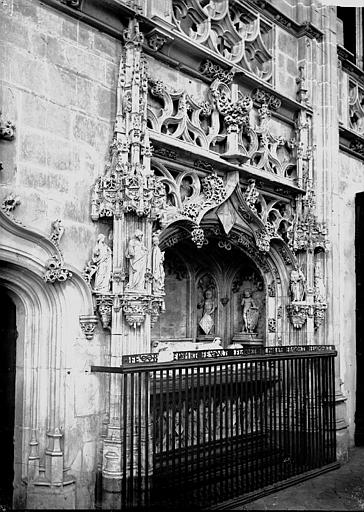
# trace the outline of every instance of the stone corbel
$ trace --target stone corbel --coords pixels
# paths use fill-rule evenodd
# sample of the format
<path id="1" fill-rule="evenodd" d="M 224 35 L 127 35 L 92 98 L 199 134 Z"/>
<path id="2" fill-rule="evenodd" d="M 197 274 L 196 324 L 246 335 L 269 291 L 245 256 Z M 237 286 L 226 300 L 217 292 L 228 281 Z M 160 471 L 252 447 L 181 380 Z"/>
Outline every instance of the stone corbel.
<path id="1" fill-rule="evenodd" d="M 293 302 L 289 305 L 287 305 L 287 309 L 288 315 L 292 324 L 295 329 L 301 329 L 305 323 L 310 311 L 310 306 L 305 302 Z"/>
<path id="2" fill-rule="evenodd" d="M 102 325 L 104 329 L 111 329 L 112 310 L 114 299 L 112 294 L 96 294 L 96 306 L 101 318 Z"/>
<path id="3" fill-rule="evenodd" d="M 150 297 L 134 295 L 124 296 L 122 303 L 122 309 L 128 324 L 135 329 L 143 324 L 147 313 L 150 309 Z"/>
<path id="4" fill-rule="evenodd" d="M 98 322 L 98 317 L 95 315 L 80 315 L 79 320 L 81 329 L 85 336 L 87 340 L 92 340 L 94 335 L 95 329 Z"/>
<path id="5" fill-rule="evenodd" d="M 160 50 L 165 44 L 171 43 L 174 39 L 174 38 L 165 31 L 160 29 L 161 28 L 154 28 L 153 30 L 149 32 L 146 36 L 147 43 L 149 48 L 153 51 L 156 52 Z"/>
<path id="6" fill-rule="evenodd" d="M 56 281 L 63 282 L 72 277 L 72 272 L 64 267 L 62 259 L 60 259 L 58 255 L 54 255 L 47 263 L 46 267 L 46 271 L 43 277 L 46 282 L 55 283 Z"/>

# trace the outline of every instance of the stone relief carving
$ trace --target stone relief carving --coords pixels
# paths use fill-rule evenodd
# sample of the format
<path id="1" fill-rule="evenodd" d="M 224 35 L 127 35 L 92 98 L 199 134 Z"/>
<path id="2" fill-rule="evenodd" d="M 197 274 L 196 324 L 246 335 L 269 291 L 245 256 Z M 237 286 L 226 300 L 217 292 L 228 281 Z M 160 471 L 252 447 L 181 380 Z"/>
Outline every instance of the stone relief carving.
<path id="1" fill-rule="evenodd" d="M 241 4 L 232 5 L 228 0 L 222 0 L 218 2 L 204 2 L 200 0 L 173 0 L 173 20 L 178 30 L 197 43 L 204 45 L 214 52 L 220 55 L 235 65 L 240 66 L 266 82 L 270 82 L 272 77 L 272 68 L 273 56 L 270 51 L 272 31 L 272 26 L 264 21 L 258 14 L 251 11 Z"/>
<path id="2" fill-rule="evenodd" d="M 129 262 L 129 274 L 128 272 L 129 279 L 126 288 L 127 291 L 143 291 L 145 286 L 145 279 L 147 267 L 147 256 L 148 252 L 143 242 L 144 233 L 141 230 L 137 229 L 132 237 L 129 241 L 125 255 Z"/>
<path id="3" fill-rule="evenodd" d="M 297 329 L 301 329 L 305 323 L 309 312 L 310 306 L 306 304 L 301 304 L 292 302 L 294 303 L 287 306 L 287 312 L 293 327 Z"/>
<path id="4" fill-rule="evenodd" d="M 276 331 L 276 319 L 272 318 L 269 318 L 268 321 L 268 331 L 271 333 L 275 333 Z"/>
<path id="5" fill-rule="evenodd" d="M 113 296 L 109 295 L 97 294 L 96 297 L 96 306 L 101 318 L 101 322 L 104 329 L 110 329 L 111 327 L 112 312 L 113 302 Z"/>

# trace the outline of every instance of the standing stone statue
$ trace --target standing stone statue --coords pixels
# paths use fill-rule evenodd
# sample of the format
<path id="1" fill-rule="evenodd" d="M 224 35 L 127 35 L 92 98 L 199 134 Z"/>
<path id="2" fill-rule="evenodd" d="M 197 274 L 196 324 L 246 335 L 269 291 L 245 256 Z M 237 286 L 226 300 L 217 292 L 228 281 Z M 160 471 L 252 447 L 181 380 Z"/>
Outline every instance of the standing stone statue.
<path id="1" fill-rule="evenodd" d="M 243 326 L 243 331 L 247 333 L 253 333 L 257 325 L 259 316 L 259 309 L 255 301 L 251 295 L 251 291 L 248 289 L 244 291 L 243 297 L 241 303 L 242 308 Z"/>
<path id="2" fill-rule="evenodd" d="M 326 291 L 323 276 L 323 274 L 321 262 L 317 261 L 315 265 L 314 282 L 314 295 L 315 301 L 319 303 L 323 303 L 326 302 Z"/>
<path id="3" fill-rule="evenodd" d="M 165 277 L 164 266 L 164 251 L 161 251 L 159 247 L 159 237 L 158 233 L 154 233 L 152 237 L 152 264 L 153 286 L 153 292 L 156 294 L 164 294 L 164 281 Z"/>
<path id="4" fill-rule="evenodd" d="M 301 270 L 295 269 L 291 271 L 290 280 L 290 285 L 291 297 L 293 302 L 299 302 L 304 300 L 305 292 L 305 278 Z"/>
<path id="5" fill-rule="evenodd" d="M 110 248 L 105 242 L 105 235 L 99 234 L 97 239 L 97 243 L 95 247 L 92 260 L 97 268 L 95 273 L 94 290 L 95 292 L 104 293 L 110 291 L 110 284 L 112 268 L 112 253 Z"/>
<path id="6" fill-rule="evenodd" d="M 216 309 L 216 304 L 213 298 L 213 294 L 211 290 L 206 290 L 204 297 L 204 301 L 197 306 L 203 308 L 203 315 L 199 323 L 200 326 L 203 332 L 207 335 L 211 332 L 214 325 L 214 321 L 213 316 L 214 312 Z"/>
<path id="7" fill-rule="evenodd" d="M 144 290 L 146 268 L 147 266 L 147 249 L 143 243 L 143 238 L 144 234 L 141 230 L 137 229 L 134 234 L 133 238 L 130 239 L 125 255 L 128 260 L 129 258 L 129 281 L 127 287 L 128 290 Z"/>

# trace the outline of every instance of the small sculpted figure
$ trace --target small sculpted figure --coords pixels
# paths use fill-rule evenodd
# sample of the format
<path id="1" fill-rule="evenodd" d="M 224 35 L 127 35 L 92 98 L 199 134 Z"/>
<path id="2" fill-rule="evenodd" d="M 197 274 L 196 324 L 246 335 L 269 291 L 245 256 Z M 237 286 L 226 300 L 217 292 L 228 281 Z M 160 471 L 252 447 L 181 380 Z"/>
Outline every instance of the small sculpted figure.
<path id="1" fill-rule="evenodd" d="M 216 304 L 213 298 L 213 294 L 211 290 L 207 290 L 204 295 L 204 301 L 197 306 L 203 308 L 203 315 L 199 323 L 200 326 L 203 332 L 207 335 L 211 332 L 214 325 L 213 315 L 216 308 Z"/>
<path id="2" fill-rule="evenodd" d="M 243 331 L 249 333 L 253 333 L 255 329 L 258 322 L 259 313 L 259 309 L 255 301 L 251 295 L 251 291 L 248 289 L 244 291 L 243 297 L 241 302 L 243 322 Z"/>
<path id="3" fill-rule="evenodd" d="M 290 285 L 291 297 L 293 302 L 299 302 L 304 300 L 305 292 L 305 277 L 300 269 L 295 269 L 291 271 L 290 281 Z"/>
<path id="4" fill-rule="evenodd" d="M 164 294 L 164 281 L 165 277 L 164 264 L 164 251 L 161 251 L 159 247 L 159 235 L 155 232 L 152 237 L 152 263 L 153 285 L 153 292 L 156 294 Z"/>
<path id="5" fill-rule="evenodd" d="M 104 293 L 109 292 L 110 288 L 110 284 L 112 268 L 112 253 L 110 248 L 105 242 L 105 235 L 99 233 L 94 251 L 92 260 L 96 267 L 94 286 L 94 291 Z"/>
<path id="6" fill-rule="evenodd" d="M 134 234 L 133 238 L 130 239 L 125 255 L 128 260 L 129 258 L 129 281 L 127 287 L 130 290 L 144 290 L 146 268 L 147 266 L 147 249 L 143 243 L 143 238 L 144 234 L 141 230 L 137 229 Z"/>

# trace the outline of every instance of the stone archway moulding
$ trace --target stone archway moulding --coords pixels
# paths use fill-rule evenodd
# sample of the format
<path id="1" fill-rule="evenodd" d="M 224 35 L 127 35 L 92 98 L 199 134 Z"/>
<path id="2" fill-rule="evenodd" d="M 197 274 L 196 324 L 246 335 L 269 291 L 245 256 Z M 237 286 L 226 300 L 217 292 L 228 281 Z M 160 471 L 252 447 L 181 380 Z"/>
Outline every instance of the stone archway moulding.
<path id="1" fill-rule="evenodd" d="M 17 371 L 23 372 L 23 376 L 17 376 L 17 385 L 22 387 L 17 397 L 23 397 L 23 404 L 16 404 L 16 410 L 22 409 L 21 463 L 21 468 L 15 468 L 15 486 L 14 499 L 28 508 L 38 508 L 39 500 L 44 501 L 45 495 L 49 508 L 63 508 L 66 499 L 68 507 L 75 504 L 75 480 L 64 472 L 64 445 L 61 441 L 65 431 L 64 403 L 63 403 L 67 349 L 80 334 L 79 316 L 93 314 L 93 304 L 91 290 L 77 269 L 67 265 L 67 276 L 72 276 L 64 282 L 46 282 L 45 278 L 49 272 L 49 262 L 63 262 L 63 257 L 58 247 L 41 233 L 26 227 L 0 209 L 0 284 L 9 291 L 23 317 L 19 320 L 22 324 L 20 330 L 23 334 L 23 339 L 17 338 Z M 27 496 L 21 496 L 21 481 L 27 481 Z M 40 465 L 40 460 L 44 461 L 44 466 Z M 60 492 L 55 493 L 55 485 Z"/>

